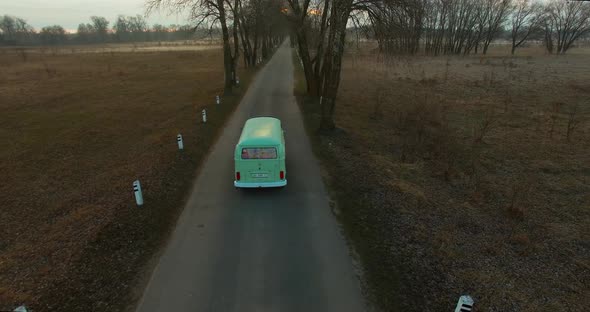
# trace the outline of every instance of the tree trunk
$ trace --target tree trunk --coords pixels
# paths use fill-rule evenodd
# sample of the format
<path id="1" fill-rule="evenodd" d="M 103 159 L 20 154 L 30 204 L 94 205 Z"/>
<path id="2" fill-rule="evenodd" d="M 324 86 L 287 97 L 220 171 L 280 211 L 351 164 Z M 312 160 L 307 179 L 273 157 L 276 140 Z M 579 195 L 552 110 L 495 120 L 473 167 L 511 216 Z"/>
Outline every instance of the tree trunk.
<path id="1" fill-rule="evenodd" d="M 330 2 L 326 0 L 324 4 L 321 21 L 320 38 L 318 46 L 316 50 L 316 57 L 313 71 L 313 75 L 316 83 L 315 90 L 317 94 L 321 94 L 322 90 L 322 85 L 321 85 L 323 74 L 323 65 L 322 67 L 323 60 L 322 60 L 324 53 L 324 40 L 325 34 L 328 26 L 327 23 L 328 14 Z"/>
<path id="2" fill-rule="evenodd" d="M 253 37 L 254 44 L 252 52 L 252 58 L 251 63 L 252 61 L 252 66 L 256 66 L 257 65 L 258 53 L 259 47 L 258 49 L 259 37 L 259 27 L 258 18 L 257 16 L 254 30 L 254 39 Z"/>
<path id="3" fill-rule="evenodd" d="M 224 63 L 224 94 L 231 94 L 233 85 L 232 75 L 233 67 L 233 60 L 230 43 L 229 42 L 229 31 L 226 22 L 226 18 L 224 6 L 224 0 L 217 0 L 217 4 L 219 8 L 219 21 L 221 25 L 222 29 L 223 41 Z"/>
<path id="4" fill-rule="evenodd" d="M 352 0 L 342 0 L 333 4 L 331 10 L 329 31 L 327 49 L 324 63 L 325 69 L 321 103 L 321 117 L 320 130 L 329 131 L 334 129 L 335 125 L 333 117 L 336 98 L 340 81 L 342 58 L 345 46 L 346 28 L 352 4 Z"/>
<path id="5" fill-rule="evenodd" d="M 301 28 L 297 30 L 297 38 L 299 50 L 299 54 L 302 62 L 307 86 L 307 91 L 308 95 L 313 96 L 319 96 L 319 91 L 317 78 L 314 74 L 312 67 L 306 35 L 304 29 Z"/>
<path id="6" fill-rule="evenodd" d="M 335 129 L 335 125 L 333 117 L 333 113 L 335 105 L 335 98 L 321 98 L 321 111 L 320 130 L 325 131 L 330 131 Z"/>
<path id="7" fill-rule="evenodd" d="M 241 22 L 242 27 L 241 25 L 239 28 L 239 32 L 242 44 L 242 48 L 244 56 L 243 58 L 245 67 L 249 67 L 250 66 L 249 62 L 250 56 L 249 39 L 247 39 L 248 33 L 247 35 L 247 31 L 243 28 L 245 28 L 243 22 Z"/>
<path id="8" fill-rule="evenodd" d="M 239 48 L 238 25 L 239 24 L 238 17 L 238 11 L 237 13 L 238 7 L 238 0 L 234 0 L 234 16 L 233 27 L 232 32 L 233 30 L 234 52 L 232 58 L 232 74 L 231 79 L 232 85 L 236 85 L 237 69 L 237 64 L 239 57 Z"/>

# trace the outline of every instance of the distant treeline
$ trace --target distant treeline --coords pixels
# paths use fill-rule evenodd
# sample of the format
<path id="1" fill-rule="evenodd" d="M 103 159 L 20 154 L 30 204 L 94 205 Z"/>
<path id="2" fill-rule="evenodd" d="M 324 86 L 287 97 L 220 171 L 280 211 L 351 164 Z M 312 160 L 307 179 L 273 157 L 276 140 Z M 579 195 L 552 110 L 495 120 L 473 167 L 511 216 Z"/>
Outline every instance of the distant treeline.
<path id="1" fill-rule="evenodd" d="M 0 46 L 31 45 L 89 44 L 100 43 L 163 41 L 186 40 L 205 37 L 207 34 L 205 30 L 196 31 L 192 25 L 166 25 L 156 24 L 150 26 L 142 15 L 131 16 L 120 15 L 112 25 L 105 17 L 92 16 L 89 23 L 80 23 L 76 33 L 70 33 L 60 25 L 50 25 L 36 30 L 23 19 L 18 17 L 5 15 L 0 17 Z"/>
<path id="2" fill-rule="evenodd" d="M 549 53 L 564 53 L 573 46 L 576 41 L 585 38 L 590 32 L 590 3 L 581 1 L 549 0 L 434 0 L 378 1 L 370 0 L 363 2 L 364 16 L 368 21 L 363 24 L 368 34 L 378 41 L 380 49 L 385 52 L 414 54 L 420 51 L 433 55 L 446 54 L 459 54 L 486 53 L 491 43 L 504 33 L 512 45 L 512 53 L 529 40 L 542 41 Z"/>

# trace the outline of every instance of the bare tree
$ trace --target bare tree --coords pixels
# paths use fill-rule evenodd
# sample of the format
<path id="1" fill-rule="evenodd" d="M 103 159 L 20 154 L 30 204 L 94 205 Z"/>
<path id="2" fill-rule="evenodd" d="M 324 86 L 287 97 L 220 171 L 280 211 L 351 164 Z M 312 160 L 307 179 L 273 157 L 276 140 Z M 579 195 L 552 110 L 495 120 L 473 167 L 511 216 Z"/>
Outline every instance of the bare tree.
<path id="1" fill-rule="evenodd" d="M 373 30 L 378 41 L 380 50 L 387 53 L 396 53 L 413 54 L 418 51 L 420 44 L 420 39 L 424 30 L 424 26 L 425 20 L 431 22 L 439 16 L 435 15 L 433 19 L 425 19 L 425 10 L 431 7 L 420 1 L 374 1 L 368 7 L 369 17 L 373 26 Z M 433 1 L 433 8 L 437 3 Z M 433 29 L 437 26 L 429 25 Z M 428 13 L 432 14 L 435 12 L 429 11 Z"/>
<path id="2" fill-rule="evenodd" d="M 61 26 L 57 25 L 52 25 L 54 26 L 49 26 L 43 27 L 39 34 L 43 44 L 47 44 L 51 45 L 62 44 L 66 42 L 67 38 L 65 29 Z"/>
<path id="3" fill-rule="evenodd" d="M 98 40 L 102 42 L 106 42 L 108 38 L 108 28 L 109 22 L 106 18 L 97 16 L 92 16 L 91 19 L 94 31 L 98 37 Z"/>
<path id="4" fill-rule="evenodd" d="M 77 40 L 84 43 L 88 43 L 94 40 L 94 39 L 96 32 L 93 25 L 89 24 L 81 23 L 78 27 L 76 35 Z"/>
<path id="5" fill-rule="evenodd" d="M 234 25 L 240 26 L 233 28 L 239 32 L 234 31 L 234 41 L 238 40 L 238 33 L 242 43 L 242 50 L 246 66 L 255 66 L 260 56 L 264 59 L 270 57 L 271 51 L 281 40 L 288 31 L 288 26 L 284 17 L 281 13 L 282 7 L 280 1 L 268 0 L 234 0 L 233 10 L 235 11 Z"/>
<path id="6" fill-rule="evenodd" d="M 6 15 L 1 17 L 0 18 L 0 30 L 2 30 L 2 33 L 5 38 L 5 40 L 9 40 L 13 38 L 17 32 L 16 27 L 16 18 L 15 18 L 11 16 Z"/>
<path id="7" fill-rule="evenodd" d="M 298 54 L 302 62 L 307 84 L 307 91 L 310 96 L 320 97 L 321 115 L 321 121 L 320 128 L 324 130 L 330 130 L 335 128 L 333 117 L 337 92 L 339 87 L 342 61 L 346 39 L 347 28 L 352 15 L 359 12 L 370 12 L 374 3 L 379 1 L 359 0 L 325 0 L 312 2 L 308 0 L 287 0 L 289 7 L 287 15 L 292 27 L 297 43 Z"/>
<path id="8" fill-rule="evenodd" d="M 331 3 L 330 13 L 326 53 L 323 56 L 324 60 L 322 65 L 323 79 L 321 87 L 321 120 L 320 127 L 325 130 L 331 130 L 335 128 L 333 116 L 335 107 L 336 97 L 340 82 L 341 68 L 346 36 L 346 29 L 349 17 L 353 8 L 354 0 L 340 0 Z"/>
<path id="9" fill-rule="evenodd" d="M 544 17 L 542 21 L 544 37 L 543 40 L 546 49 L 551 55 L 554 51 L 554 45 L 553 38 L 554 28 L 553 23 L 549 21 L 549 19 Z"/>
<path id="10" fill-rule="evenodd" d="M 485 9 L 489 12 L 488 17 L 486 23 L 486 29 L 484 41 L 483 54 L 486 54 L 490 44 L 496 37 L 500 26 L 505 22 L 507 18 L 511 8 L 511 0 L 485 0 Z"/>
<path id="11" fill-rule="evenodd" d="M 149 29 L 146 19 L 142 15 L 131 16 L 127 16 L 119 15 L 116 21 L 113 26 L 114 36 L 117 41 L 127 42 L 128 41 L 142 41 L 147 39 L 147 33 Z"/>
<path id="12" fill-rule="evenodd" d="M 537 30 L 542 19 L 542 7 L 540 3 L 527 0 L 518 0 L 510 19 L 511 29 L 511 38 L 512 42 L 511 53 L 513 55 L 515 54 L 515 50 L 529 38 L 531 34 Z"/>
<path id="13" fill-rule="evenodd" d="M 373 34 L 379 45 L 380 51 L 388 53 L 404 53 L 413 54 L 419 51 L 421 44 L 426 53 L 437 55 L 442 54 L 466 54 L 482 52 L 486 54 L 490 44 L 498 35 L 501 28 L 505 23 L 512 9 L 511 0 L 406 0 L 402 1 L 365 1 L 365 6 L 369 7 L 368 15 L 372 26 Z"/>
<path id="14" fill-rule="evenodd" d="M 117 41 L 128 41 L 130 36 L 130 29 L 128 20 L 125 16 L 121 15 L 119 15 L 113 26 L 113 29 L 115 37 Z M 80 25 L 83 26 L 83 24 Z"/>
<path id="15" fill-rule="evenodd" d="M 173 10 L 181 12 L 186 10 L 190 12 L 192 18 L 198 27 L 204 23 L 212 26 L 217 23 L 221 26 L 224 58 L 224 94 L 231 94 L 234 83 L 235 61 L 231 47 L 229 30 L 227 24 L 228 16 L 227 12 L 231 11 L 227 2 L 223 0 L 147 0 L 146 4 L 148 14 L 152 11 L 163 7 L 167 7 Z M 236 41 L 234 44 L 238 44 Z"/>
<path id="16" fill-rule="evenodd" d="M 261 50 L 263 58 L 271 55 L 270 51 L 280 40 L 284 35 L 285 27 L 281 28 L 277 18 L 282 19 L 280 11 L 281 3 L 273 0 L 153 0 L 147 0 L 147 12 L 164 7 L 177 11 L 188 11 L 196 25 L 194 29 L 198 29 L 202 25 L 208 26 L 211 31 L 216 25 L 221 28 L 224 59 L 224 92 L 227 94 L 231 93 L 236 81 L 237 62 L 241 51 L 243 51 L 248 65 L 256 65 L 258 51 Z M 242 43 L 242 50 L 240 50 L 240 39 Z"/>
<path id="17" fill-rule="evenodd" d="M 314 96 L 319 96 L 320 89 L 319 84 L 320 79 L 313 71 L 312 59 L 310 53 L 310 48 L 308 42 L 311 30 L 311 23 L 308 23 L 310 0 L 305 0 L 301 1 L 297 0 L 287 0 L 289 6 L 289 10 L 285 11 L 293 30 L 294 36 L 297 42 L 298 55 L 301 59 L 306 80 L 308 94 Z M 330 0 L 325 0 L 326 7 L 330 5 Z M 323 14 L 327 14 L 327 10 L 324 10 Z"/>
<path id="18" fill-rule="evenodd" d="M 29 43 L 34 35 L 34 31 L 33 27 L 28 24 L 24 19 L 7 15 L 3 15 L 5 16 L 0 16 L 0 33 L 2 40 L 10 44 L 20 44 Z"/>
<path id="19" fill-rule="evenodd" d="M 573 43 L 582 36 L 590 31 L 590 3 L 577 1 L 551 0 L 545 7 L 544 25 L 547 48 L 550 53 L 553 53 L 553 47 L 556 47 L 556 52 L 562 54 L 572 47 Z"/>

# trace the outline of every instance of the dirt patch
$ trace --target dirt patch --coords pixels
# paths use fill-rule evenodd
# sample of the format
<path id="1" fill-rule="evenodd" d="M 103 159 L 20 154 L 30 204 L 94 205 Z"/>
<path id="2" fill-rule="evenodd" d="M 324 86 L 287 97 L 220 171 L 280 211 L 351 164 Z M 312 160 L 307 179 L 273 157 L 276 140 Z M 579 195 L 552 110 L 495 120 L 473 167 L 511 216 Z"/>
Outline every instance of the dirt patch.
<path id="1" fill-rule="evenodd" d="M 0 202 L 3 208 L 0 225 L 0 309 L 11 309 L 23 303 L 37 311 L 120 311 L 136 300 L 138 295 L 132 292 L 146 263 L 163 242 L 175 222 L 199 165 L 227 118 L 236 106 L 254 72 L 243 70 L 241 76 L 242 87 L 232 96 L 225 96 L 221 105 L 215 105 L 215 98 L 223 89 L 222 53 L 217 50 L 129 53 L 32 53 L 25 56 L 8 53 L 0 54 L 0 108 L 2 112 L 0 119 Z M 140 179 L 144 192 L 145 206 L 135 207 L 131 182 Z M 177 133 L 183 133 L 185 151 L 178 152 L 176 138 Z M 201 122 L 201 109 L 208 109 L 207 124 Z"/>
<path id="2" fill-rule="evenodd" d="M 373 299 L 384 311 L 450 311 L 461 294 L 470 294 L 475 298 L 478 311 L 584 311 L 590 303 L 588 256 L 590 252 L 590 174 L 590 98 L 586 90 L 590 69 L 590 55 L 581 53 L 557 57 L 535 53 L 518 57 L 507 57 L 496 51 L 487 57 L 401 57 L 385 58 L 363 50 L 346 55 L 336 111 L 336 121 L 341 130 L 333 135 L 319 135 L 312 130 L 318 126 L 318 100 L 303 97 L 299 86 L 299 99 L 315 149 L 329 175 L 329 184 L 338 203 L 340 219 L 361 257 Z"/>

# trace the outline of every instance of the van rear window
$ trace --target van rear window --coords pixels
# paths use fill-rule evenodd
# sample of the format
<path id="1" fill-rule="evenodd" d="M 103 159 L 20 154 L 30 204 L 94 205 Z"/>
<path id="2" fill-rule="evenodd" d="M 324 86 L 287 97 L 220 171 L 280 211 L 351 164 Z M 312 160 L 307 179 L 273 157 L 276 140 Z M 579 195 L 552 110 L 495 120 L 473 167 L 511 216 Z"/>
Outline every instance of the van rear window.
<path id="1" fill-rule="evenodd" d="M 277 152 L 276 148 L 272 147 L 262 147 L 258 148 L 243 148 L 241 154 L 241 158 L 244 159 L 276 159 L 277 157 Z"/>

